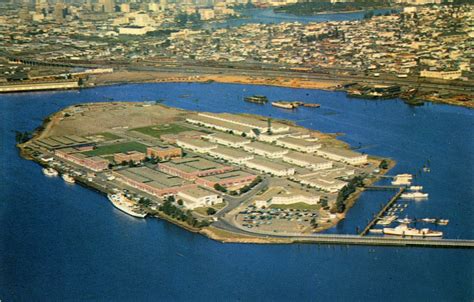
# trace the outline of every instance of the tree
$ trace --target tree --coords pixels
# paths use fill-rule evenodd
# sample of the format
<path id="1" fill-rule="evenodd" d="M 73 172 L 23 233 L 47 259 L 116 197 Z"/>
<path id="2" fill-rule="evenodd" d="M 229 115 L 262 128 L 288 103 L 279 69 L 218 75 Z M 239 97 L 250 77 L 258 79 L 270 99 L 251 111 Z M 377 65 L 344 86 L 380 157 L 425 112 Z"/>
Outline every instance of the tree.
<path id="1" fill-rule="evenodd" d="M 388 164 L 387 160 L 384 159 L 384 161 L 383 159 L 379 165 L 379 168 L 384 169 L 388 169 Z"/>
<path id="2" fill-rule="evenodd" d="M 216 211 L 214 208 L 210 207 L 209 207 L 206 212 L 207 212 L 207 215 L 213 215 L 217 212 Z"/>
<path id="3" fill-rule="evenodd" d="M 178 205 L 182 206 L 183 205 L 183 201 L 184 200 L 180 199 L 177 201 Z"/>
<path id="4" fill-rule="evenodd" d="M 226 193 L 227 191 L 227 189 L 223 186 L 218 183 L 217 182 L 214 186 L 214 189 L 218 191 Z"/>

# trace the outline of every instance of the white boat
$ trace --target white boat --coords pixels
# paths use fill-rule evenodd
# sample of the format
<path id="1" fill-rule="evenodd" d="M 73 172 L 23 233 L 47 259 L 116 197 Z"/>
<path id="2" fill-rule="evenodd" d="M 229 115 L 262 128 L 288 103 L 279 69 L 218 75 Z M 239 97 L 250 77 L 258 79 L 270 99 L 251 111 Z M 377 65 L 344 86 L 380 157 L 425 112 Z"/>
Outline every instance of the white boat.
<path id="1" fill-rule="evenodd" d="M 398 174 L 400 175 L 396 175 L 391 183 L 393 184 L 391 185 L 410 185 L 413 177 L 411 174 Z"/>
<path id="2" fill-rule="evenodd" d="M 422 218 L 421 221 L 427 223 L 435 223 L 436 221 L 436 219 L 432 218 Z"/>
<path id="3" fill-rule="evenodd" d="M 402 219 L 398 219 L 397 222 L 404 224 L 410 224 L 412 221 L 412 219 L 410 219 L 407 217 L 406 217 Z"/>
<path id="4" fill-rule="evenodd" d="M 399 196 L 403 199 L 427 199 L 428 197 L 428 193 L 414 192 L 410 193 L 404 193 Z"/>
<path id="5" fill-rule="evenodd" d="M 403 236 L 424 237 L 441 237 L 443 234 L 443 232 L 430 230 L 431 229 L 425 228 L 421 229 L 409 228 L 407 224 L 400 224 L 400 225 L 394 228 L 385 228 L 383 229 L 383 233 L 389 235 Z"/>
<path id="6" fill-rule="evenodd" d="M 294 109 L 298 107 L 294 105 L 294 104 L 290 102 L 285 102 L 282 101 L 278 102 L 273 102 L 271 103 L 272 105 L 273 106 L 286 109 Z"/>
<path id="7" fill-rule="evenodd" d="M 423 186 L 410 186 L 409 189 L 411 191 L 421 191 L 423 188 Z"/>
<path id="8" fill-rule="evenodd" d="M 379 225 L 388 225 L 390 224 L 398 218 L 396 215 L 388 215 L 390 216 L 386 216 L 379 220 L 376 224 Z"/>
<path id="9" fill-rule="evenodd" d="M 449 222 L 449 220 L 447 219 L 439 219 L 436 223 L 439 225 L 447 225 Z"/>
<path id="10" fill-rule="evenodd" d="M 107 196 L 108 198 L 115 207 L 125 213 L 131 216 L 139 218 L 143 218 L 148 214 L 146 213 L 140 212 L 137 208 L 136 203 L 135 203 L 121 194 L 108 194 Z"/>
<path id="11" fill-rule="evenodd" d="M 63 174 L 62 177 L 63 178 L 65 182 L 72 184 L 76 183 L 75 182 L 75 179 L 68 174 Z"/>
<path id="12" fill-rule="evenodd" d="M 45 175 L 48 176 L 58 176 L 58 172 L 55 169 L 51 168 L 43 168 L 42 170 Z"/>

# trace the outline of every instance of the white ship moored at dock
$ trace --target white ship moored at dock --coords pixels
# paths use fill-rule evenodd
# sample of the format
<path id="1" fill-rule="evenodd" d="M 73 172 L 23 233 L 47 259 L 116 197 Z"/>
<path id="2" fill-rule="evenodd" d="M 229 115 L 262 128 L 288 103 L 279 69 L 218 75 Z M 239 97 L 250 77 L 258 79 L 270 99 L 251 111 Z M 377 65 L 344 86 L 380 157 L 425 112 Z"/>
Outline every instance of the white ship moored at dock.
<path id="1" fill-rule="evenodd" d="M 58 172 L 55 169 L 51 168 L 43 168 L 42 170 L 45 175 L 48 176 L 58 176 Z"/>
<path id="2" fill-rule="evenodd" d="M 125 213 L 131 216 L 139 218 L 143 218 L 148 214 L 138 211 L 136 208 L 136 204 L 121 194 L 108 194 L 107 196 L 108 198 L 115 207 Z"/>
<path id="3" fill-rule="evenodd" d="M 383 233 L 387 235 L 405 236 L 424 237 L 441 237 L 444 233 L 440 231 L 434 231 L 427 228 L 419 229 L 413 228 L 409 228 L 407 224 L 401 224 L 394 228 L 385 228 L 383 229 Z"/>
<path id="4" fill-rule="evenodd" d="M 399 196 L 403 199 L 427 199 L 428 197 L 428 193 L 423 193 L 416 191 L 418 192 L 408 193 L 404 193 Z"/>
<path id="5" fill-rule="evenodd" d="M 73 184 L 75 183 L 75 179 L 71 176 L 68 174 L 63 174 L 62 177 L 64 181 L 68 183 Z"/>

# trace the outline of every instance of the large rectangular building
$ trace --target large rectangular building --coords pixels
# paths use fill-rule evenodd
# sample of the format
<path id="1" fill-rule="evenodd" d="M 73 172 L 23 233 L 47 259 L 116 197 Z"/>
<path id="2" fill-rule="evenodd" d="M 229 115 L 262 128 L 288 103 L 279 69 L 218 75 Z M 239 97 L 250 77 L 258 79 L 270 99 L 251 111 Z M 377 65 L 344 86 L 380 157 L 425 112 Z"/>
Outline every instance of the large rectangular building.
<path id="1" fill-rule="evenodd" d="M 170 146 L 154 146 L 152 147 L 147 147 L 146 153 L 147 157 L 152 158 L 167 159 L 180 157 L 182 156 L 182 152 L 181 148 Z"/>
<path id="2" fill-rule="evenodd" d="M 189 209 L 194 209 L 200 207 L 204 207 L 211 206 L 215 204 L 223 202 L 222 198 L 219 194 L 197 187 L 193 187 L 195 188 L 190 188 L 182 190 L 177 193 L 177 198 L 182 200 L 185 207 Z"/>
<path id="3" fill-rule="evenodd" d="M 60 158 L 68 161 L 78 165 L 96 172 L 102 171 L 108 168 L 109 164 L 108 160 L 97 156 L 89 157 L 84 154 L 80 153 L 74 148 L 65 148 L 63 149 L 59 149 L 55 150 L 55 155 Z"/>
<path id="4" fill-rule="evenodd" d="M 250 140 L 245 138 L 241 136 L 234 135 L 223 133 L 218 133 L 220 132 L 216 133 L 210 134 L 204 137 L 205 138 L 212 142 L 227 146 L 229 147 L 238 148 L 242 147 L 247 144 L 250 143 Z"/>
<path id="5" fill-rule="evenodd" d="M 210 118 L 203 116 L 198 115 L 191 117 L 189 117 L 185 120 L 189 123 L 199 126 L 207 127 L 208 128 L 230 133 L 233 134 L 250 137 L 254 137 L 255 135 L 254 131 L 249 127 L 231 123 L 216 119 Z"/>
<path id="6" fill-rule="evenodd" d="M 268 159 L 262 158 L 256 158 L 245 162 L 245 165 L 250 168 L 267 173 L 278 176 L 289 176 L 294 174 L 296 170 L 292 166 L 282 163 L 277 163 Z"/>
<path id="7" fill-rule="evenodd" d="M 361 165 L 367 163 L 367 155 L 356 152 L 346 149 L 330 147 L 326 147 L 317 150 L 316 153 L 320 156 L 333 160 L 347 163 L 353 165 Z"/>
<path id="8" fill-rule="evenodd" d="M 260 142 L 252 142 L 252 143 L 245 145 L 244 148 L 245 151 L 266 157 L 271 158 L 281 158 L 284 154 L 288 153 L 288 150 L 283 148 L 264 143 Z"/>
<path id="9" fill-rule="evenodd" d="M 144 160 L 146 156 L 145 153 L 140 152 L 136 151 L 128 151 L 130 152 L 120 153 L 115 153 L 114 156 L 114 161 L 117 163 L 127 163 L 131 161 L 136 163 Z"/>
<path id="10" fill-rule="evenodd" d="M 210 157 L 211 156 L 237 164 L 242 164 L 245 162 L 254 158 L 254 155 L 251 154 L 244 151 L 234 149 L 226 147 L 217 147 L 209 152 Z"/>
<path id="11" fill-rule="evenodd" d="M 161 163 L 158 164 L 158 169 L 163 172 L 172 175 L 180 177 L 187 180 L 194 180 L 199 177 L 204 177 L 204 176 L 220 174 L 228 172 L 234 170 L 234 168 L 230 166 L 221 165 L 221 164 L 196 156 L 197 157 L 187 157 L 179 159 L 174 159 L 170 161 Z"/>
<path id="12" fill-rule="evenodd" d="M 268 207 L 272 205 L 289 205 L 297 203 L 304 203 L 310 205 L 316 205 L 320 200 L 320 195 L 315 192 L 308 192 L 301 190 L 292 188 L 288 189 L 281 187 L 272 187 L 266 191 L 261 195 L 256 197 L 254 200 L 255 205 L 260 208 L 264 207 Z"/>
<path id="13" fill-rule="evenodd" d="M 286 148 L 295 150 L 307 153 L 312 153 L 317 151 L 317 149 L 321 148 L 321 144 L 320 144 L 315 141 L 310 141 L 300 138 L 288 137 L 284 137 L 277 140 L 276 139 L 276 144 L 282 146 Z"/>
<path id="14" fill-rule="evenodd" d="M 343 181 L 337 179 L 324 177 L 317 175 L 313 175 L 315 176 L 307 177 L 297 177 L 296 180 L 300 182 L 302 184 L 332 193 L 335 193 L 342 189 L 347 183 Z"/>
<path id="15" fill-rule="evenodd" d="M 243 186 L 249 184 L 257 178 L 257 175 L 256 175 L 239 170 L 227 172 L 225 173 L 205 176 L 195 179 L 197 184 L 211 188 L 214 188 L 215 185 L 218 184 L 224 187 L 234 187 Z"/>
<path id="16" fill-rule="evenodd" d="M 117 170 L 113 172 L 118 180 L 132 187 L 158 197 L 173 195 L 175 195 L 182 190 L 194 188 L 198 186 L 185 181 L 175 176 L 169 175 L 148 167 L 137 167 L 121 170 Z"/>
<path id="17" fill-rule="evenodd" d="M 328 169 L 332 168 L 333 162 L 311 154 L 307 154 L 294 151 L 285 154 L 282 158 L 282 160 L 288 163 L 307 168 L 315 171 L 318 170 Z"/>
<path id="18" fill-rule="evenodd" d="M 187 149 L 195 152 L 202 153 L 209 153 L 213 148 L 214 150 L 217 146 L 216 144 L 207 142 L 199 139 L 185 138 L 178 138 L 176 142 L 177 145 L 184 149 Z"/>

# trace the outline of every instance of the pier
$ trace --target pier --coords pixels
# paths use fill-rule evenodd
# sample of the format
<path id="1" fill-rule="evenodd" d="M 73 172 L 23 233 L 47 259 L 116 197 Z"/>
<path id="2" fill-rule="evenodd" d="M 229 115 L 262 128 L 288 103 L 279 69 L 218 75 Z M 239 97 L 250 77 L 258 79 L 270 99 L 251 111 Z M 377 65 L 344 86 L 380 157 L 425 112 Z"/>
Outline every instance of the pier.
<path id="1" fill-rule="evenodd" d="M 368 224 L 365 228 L 359 235 L 364 237 L 375 224 L 378 219 L 397 201 L 401 194 L 405 191 L 405 187 L 399 187 L 399 190 L 387 203 L 379 212 Z"/>
<path id="2" fill-rule="evenodd" d="M 384 185 L 386 186 L 380 185 L 381 186 L 375 185 L 371 185 L 373 186 L 366 186 L 365 188 L 368 190 L 376 190 L 387 191 L 396 190 L 400 189 L 400 186 Z"/>
<path id="3" fill-rule="evenodd" d="M 358 235 L 327 235 L 319 234 L 321 235 L 316 235 L 309 238 L 296 239 L 292 242 L 305 243 L 332 244 L 347 245 L 381 246 L 417 247 L 446 248 L 466 248 L 470 249 L 474 248 L 474 240 L 448 239 L 424 239 L 403 238 L 381 237 L 362 237 Z"/>

